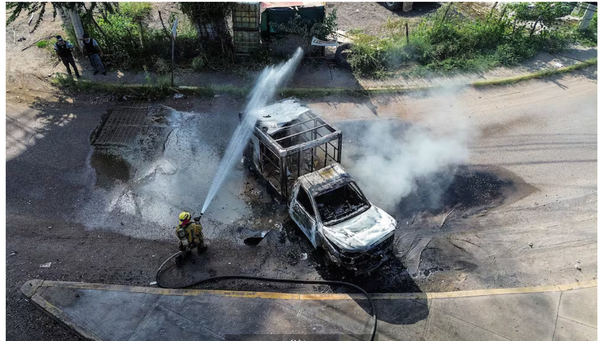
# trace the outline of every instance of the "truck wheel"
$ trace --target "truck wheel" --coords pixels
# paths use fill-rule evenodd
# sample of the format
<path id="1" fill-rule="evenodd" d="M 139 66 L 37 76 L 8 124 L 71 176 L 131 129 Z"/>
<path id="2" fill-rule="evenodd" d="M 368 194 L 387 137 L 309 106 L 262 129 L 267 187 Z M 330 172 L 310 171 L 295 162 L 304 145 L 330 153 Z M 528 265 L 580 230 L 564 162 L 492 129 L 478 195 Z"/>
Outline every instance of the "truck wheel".
<path id="1" fill-rule="evenodd" d="M 337 47 L 335 54 L 335 58 L 337 65 L 341 68 L 350 68 L 350 65 L 347 59 L 348 54 L 351 53 L 351 49 L 352 45 L 351 43 L 346 43 Z"/>
<path id="2" fill-rule="evenodd" d="M 402 2 L 383 2 L 382 5 L 387 9 L 391 11 L 393 11 L 397 10 L 402 6 Z"/>
<path id="3" fill-rule="evenodd" d="M 322 258 L 323 262 L 323 265 L 329 270 L 333 270 L 336 266 L 337 268 L 337 264 L 333 263 L 329 257 L 327 253 L 323 247 L 320 247 L 316 250 L 318 251 L 318 255 Z"/>

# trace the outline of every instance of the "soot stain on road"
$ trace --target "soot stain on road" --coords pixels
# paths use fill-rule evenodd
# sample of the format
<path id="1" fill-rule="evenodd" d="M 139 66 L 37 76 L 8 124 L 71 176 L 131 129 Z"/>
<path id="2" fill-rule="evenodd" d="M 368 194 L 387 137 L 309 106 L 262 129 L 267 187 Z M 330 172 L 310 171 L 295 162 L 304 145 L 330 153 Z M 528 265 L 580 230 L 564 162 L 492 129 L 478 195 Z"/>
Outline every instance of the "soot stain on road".
<path id="1" fill-rule="evenodd" d="M 513 203 L 524 198 L 537 190 L 515 174 L 501 167 L 491 166 L 476 166 L 460 165 L 455 171 L 439 197 L 437 194 L 440 188 L 436 187 L 432 191 L 430 187 L 438 185 L 428 182 L 420 182 L 416 188 L 397 209 L 394 214 L 399 222 L 400 229 L 397 234 L 396 246 L 402 260 L 407 266 L 413 278 L 426 281 L 430 275 L 441 272 L 468 273 L 478 269 L 478 260 L 473 254 L 473 248 L 481 247 L 477 238 L 472 238 L 471 233 L 476 233 L 481 227 L 478 223 L 478 218 L 499 207 Z M 428 196 L 436 192 L 437 201 Z"/>

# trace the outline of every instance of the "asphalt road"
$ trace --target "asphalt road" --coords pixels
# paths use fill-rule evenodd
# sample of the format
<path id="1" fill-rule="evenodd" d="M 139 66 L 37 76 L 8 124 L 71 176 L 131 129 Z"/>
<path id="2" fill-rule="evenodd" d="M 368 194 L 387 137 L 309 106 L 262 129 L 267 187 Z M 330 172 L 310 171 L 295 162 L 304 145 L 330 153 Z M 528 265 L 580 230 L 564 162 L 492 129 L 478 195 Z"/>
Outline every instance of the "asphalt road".
<path id="1" fill-rule="evenodd" d="M 552 283 L 566 283 L 595 278 L 597 263 L 597 86 L 595 69 L 573 75 L 505 87 L 491 87 L 484 90 L 466 89 L 447 89 L 428 94 L 396 96 L 372 99 L 366 102 L 318 101 L 312 104 L 314 110 L 333 121 L 344 125 L 349 120 L 376 120 L 396 118 L 411 122 L 422 122 L 436 131 L 448 130 L 456 136 L 461 129 L 468 136 L 470 153 L 463 184 L 468 185 L 462 193 L 465 200 L 473 187 L 478 188 L 473 194 L 487 191 L 492 196 L 475 211 L 459 200 L 439 211 L 429 209 L 432 215 L 414 224 L 411 216 L 395 215 L 409 223 L 405 237 L 405 249 L 432 239 L 420 262 L 430 260 L 435 266 L 456 271 L 438 272 L 419 285 L 423 290 L 443 291 L 481 288 L 542 285 Z M 489 184 L 497 183 L 499 193 L 494 193 L 494 186 L 482 186 L 477 179 Z M 405 255 L 402 259 L 410 269 L 413 255 Z M 454 209 L 441 228 L 443 218 Z M 576 270 L 575 265 L 579 260 L 582 271 Z M 386 176 L 383 169 L 375 176 Z M 480 176 L 473 177 L 468 175 L 478 172 Z M 390 143 L 382 136 L 382 144 Z M 366 178 L 363 187 L 370 187 Z M 417 247 L 418 255 L 423 248 Z"/>
<path id="2" fill-rule="evenodd" d="M 465 202 L 447 201 L 435 209 L 426 205 L 417 210 L 400 205 L 393 212 L 402 227 L 397 262 L 371 277 L 355 281 L 373 291 L 436 291 L 569 283 L 596 278 L 597 232 L 597 178 L 597 75 L 589 70 L 564 77 L 484 90 L 455 89 L 449 94 L 421 94 L 363 99 L 327 98 L 310 102 L 310 106 L 329 120 L 351 127 L 359 123 L 341 121 L 398 119 L 408 122 L 424 122 L 433 131 L 465 126 L 469 158 L 456 175 L 468 185 L 495 184 L 499 187 L 475 187 L 471 194 L 482 188 L 490 192 L 490 198 L 469 206 Z M 148 286 L 163 259 L 175 251 L 174 241 L 163 238 L 145 239 L 119 233 L 120 228 L 152 229 L 142 217 L 126 221 L 127 225 L 101 226 L 86 223 L 81 200 L 94 191 L 95 175 L 90 169 L 89 135 L 96 126 L 105 110 L 115 104 L 107 99 L 79 95 L 58 100 L 50 94 L 9 87 L 7 98 L 7 244 L 7 339 L 12 340 L 73 340 L 77 339 L 26 302 L 17 290 L 26 281 L 34 278 Z M 200 274 L 254 273 L 286 277 L 333 278 L 339 275 L 323 269 L 316 254 L 288 220 L 282 226 L 284 241 L 274 239 L 264 247 L 253 248 L 233 243 L 227 236 L 217 236 L 209 242 L 209 253 L 199 264 L 191 265 L 188 279 Z M 274 224 L 286 214 L 268 200 L 257 199 L 260 205 L 254 205 L 249 197 L 242 197 L 254 217 L 244 216 L 229 223 L 222 217 L 216 217 L 214 225 L 234 232 L 247 225 Z M 167 101 L 168 105 L 198 112 L 236 113 L 244 102 L 222 98 L 207 100 Z M 425 122 L 433 111 L 444 119 Z M 310 254 L 307 261 L 300 261 L 301 252 Z M 256 290 L 242 285 L 234 283 L 234 287 Z M 581 264 L 581 272 L 574 268 L 577 261 Z M 50 261 L 50 268 L 39 267 Z M 33 104 L 34 96 L 42 96 Z"/>

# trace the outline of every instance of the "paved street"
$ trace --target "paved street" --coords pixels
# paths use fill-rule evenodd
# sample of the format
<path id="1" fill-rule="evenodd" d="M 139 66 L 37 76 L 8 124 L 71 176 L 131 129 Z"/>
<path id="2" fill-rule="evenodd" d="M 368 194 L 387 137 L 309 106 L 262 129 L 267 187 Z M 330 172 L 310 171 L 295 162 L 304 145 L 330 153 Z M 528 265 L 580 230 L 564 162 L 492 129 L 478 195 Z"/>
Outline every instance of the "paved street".
<path id="1" fill-rule="evenodd" d="M 350 156 L 359 160 L 373 150 L 361 137 L 366 132 L 385 127 L 397 128 L 397 134 L 374 136 L 390 147 L 401 142 L 402 129 L 415 123 L 441 134 L 464 132 L 468 147 L 468 161 L 458 167 L 441 208 L 395 206 L 388 209 L 399 222 L 395 259 L 367 278 L 350 278 L 324 267 L 318 254 L 289 220 L 285 220 L 285 210 L 269 199 L 263 185 L 240 168 L 218 196 L 221 204 L 212 206 L 206 217 L 209 253 L 186 272 L 172 274 L 171 282 L 188 281 L 209 275 L 252 274 L 290 278 L 349 280 L 377 294 L 456 292 L 483 289 L 554 286 L 597 279 L 597 96 L 596 69 L 591 68 L 571 74 L 511 86 L 480 89 L 453 87 L 446 91 L 360 98 L 337 96 L 307 100 L 310 108 L 344 130 L 345 165 L 369 196 L 377 199 L 376 183 L 359 171 Z M 169 155 L 173 169 L 159 159 L 131 158 L 132 154 L 122 154 L 131 167 L 97 158 L 89 138 L 107 111 L 123 104 L 104 96 L 85 94 L 55 94 L 42 79 L 24 76 L 8 83 L 7 113 L 7 337 L 12 340 L 77 340 L 72 334 L 25 302 L 19 289 L 29 279 L 148 286 L 161 262 L 175 251 L 169 216 L 156 219 L 158 210 L 148 210 L 148 215 L 129 209 L 127 192 L 145 199 L 145 203 L 167 202 L 172 207 L 195 207 L 204 198 L 219 157 L 237 122 L 237 115 L 246 101 L 226 95 L 208 99 L 167 99 L 151 106 L 167 105 L 180 114 L 188 129 L 175 136 L 202 138 L 204 148 L 192 150 L 182 144 L 165 144 L 157 150 L 169 153 L 176 151 L 205 161 L 201 165 Z M 435 340 L 440 324 L 464 325 L 456 334 L 472 327 L 459 321 L 471 321 L 475 316 L 435 315 L 436 307 L 428 303 L 427 328 L 420 322 L 411 323 L 414 332 Z M 264 246 L 252 248 L 242 244 L 247 229 L 277 229 L 278 233 Z M 169 183 L 192 173 L 200 187 L 181 186 L 185 196 L 148 182 L 148 174 Z M 555 339 L 579 333 L 584 341 L 588 328 L 574 328 L 567 307 L 558 320 Z M 556 310 L 561 294 L 539 293 L 549 317 Z M 519 339 L 494 327 L 484 330 L 508 339 Z M 232 289 L 262 291 L 239 283 Z M 411 198 L 423 203 L 418 187 Z M 539 339 L 549 335 L 545 328 Z M 513 323 L 513 330 L 525 330 Z M 144 173 L 151 165 L 154 173 Z M 381 171 L 377 180 L 385 179 Z"/>

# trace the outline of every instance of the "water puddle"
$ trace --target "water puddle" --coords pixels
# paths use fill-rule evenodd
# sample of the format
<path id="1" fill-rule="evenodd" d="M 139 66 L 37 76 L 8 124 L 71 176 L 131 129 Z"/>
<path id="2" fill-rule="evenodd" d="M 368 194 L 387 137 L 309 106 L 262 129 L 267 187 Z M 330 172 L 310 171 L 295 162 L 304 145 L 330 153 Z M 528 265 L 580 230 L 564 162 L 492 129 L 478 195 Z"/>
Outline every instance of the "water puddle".
<path id="1" fill-rule="evenodd" d="M 131 173 L 131 165 L 124 159 L 121 156 L 101 150 L 95 150 L 90 157 L 90 165 L 95 170 L 96 178 L 95 186 L 105 189 L 109 189 L 113 188 L 120 183 L 126 183 L 129 181 Z"/>
<path id="2" fill-rule="evenodd" d="M 172 239 L 172 229 L 177 223 L 177 215 L 184 210 L 197 215 L 208 192 L 229 139 L 238 122 L 237 112 L 213 114 L 209 113 L 181 112 L 168 108 L 163 108 L 154 127 L 150 127 L 131 148 L 114 148 L 94 151 L 89 159 L 90 171 L 94 173 L 96 181 L 89 190 L 91 197 L 86 199 L 84 224 L 91 228 L 109 228 L 124 234 L 148 239 Z M 224 186 L 216 193 L 213 205 L 204 215 L 205 233 L 207 239 L 221 234 L 217 227 L 250 216 L 252 212 L 244 193 L 247 174 L 240 162 L 228 175 Z"/>

